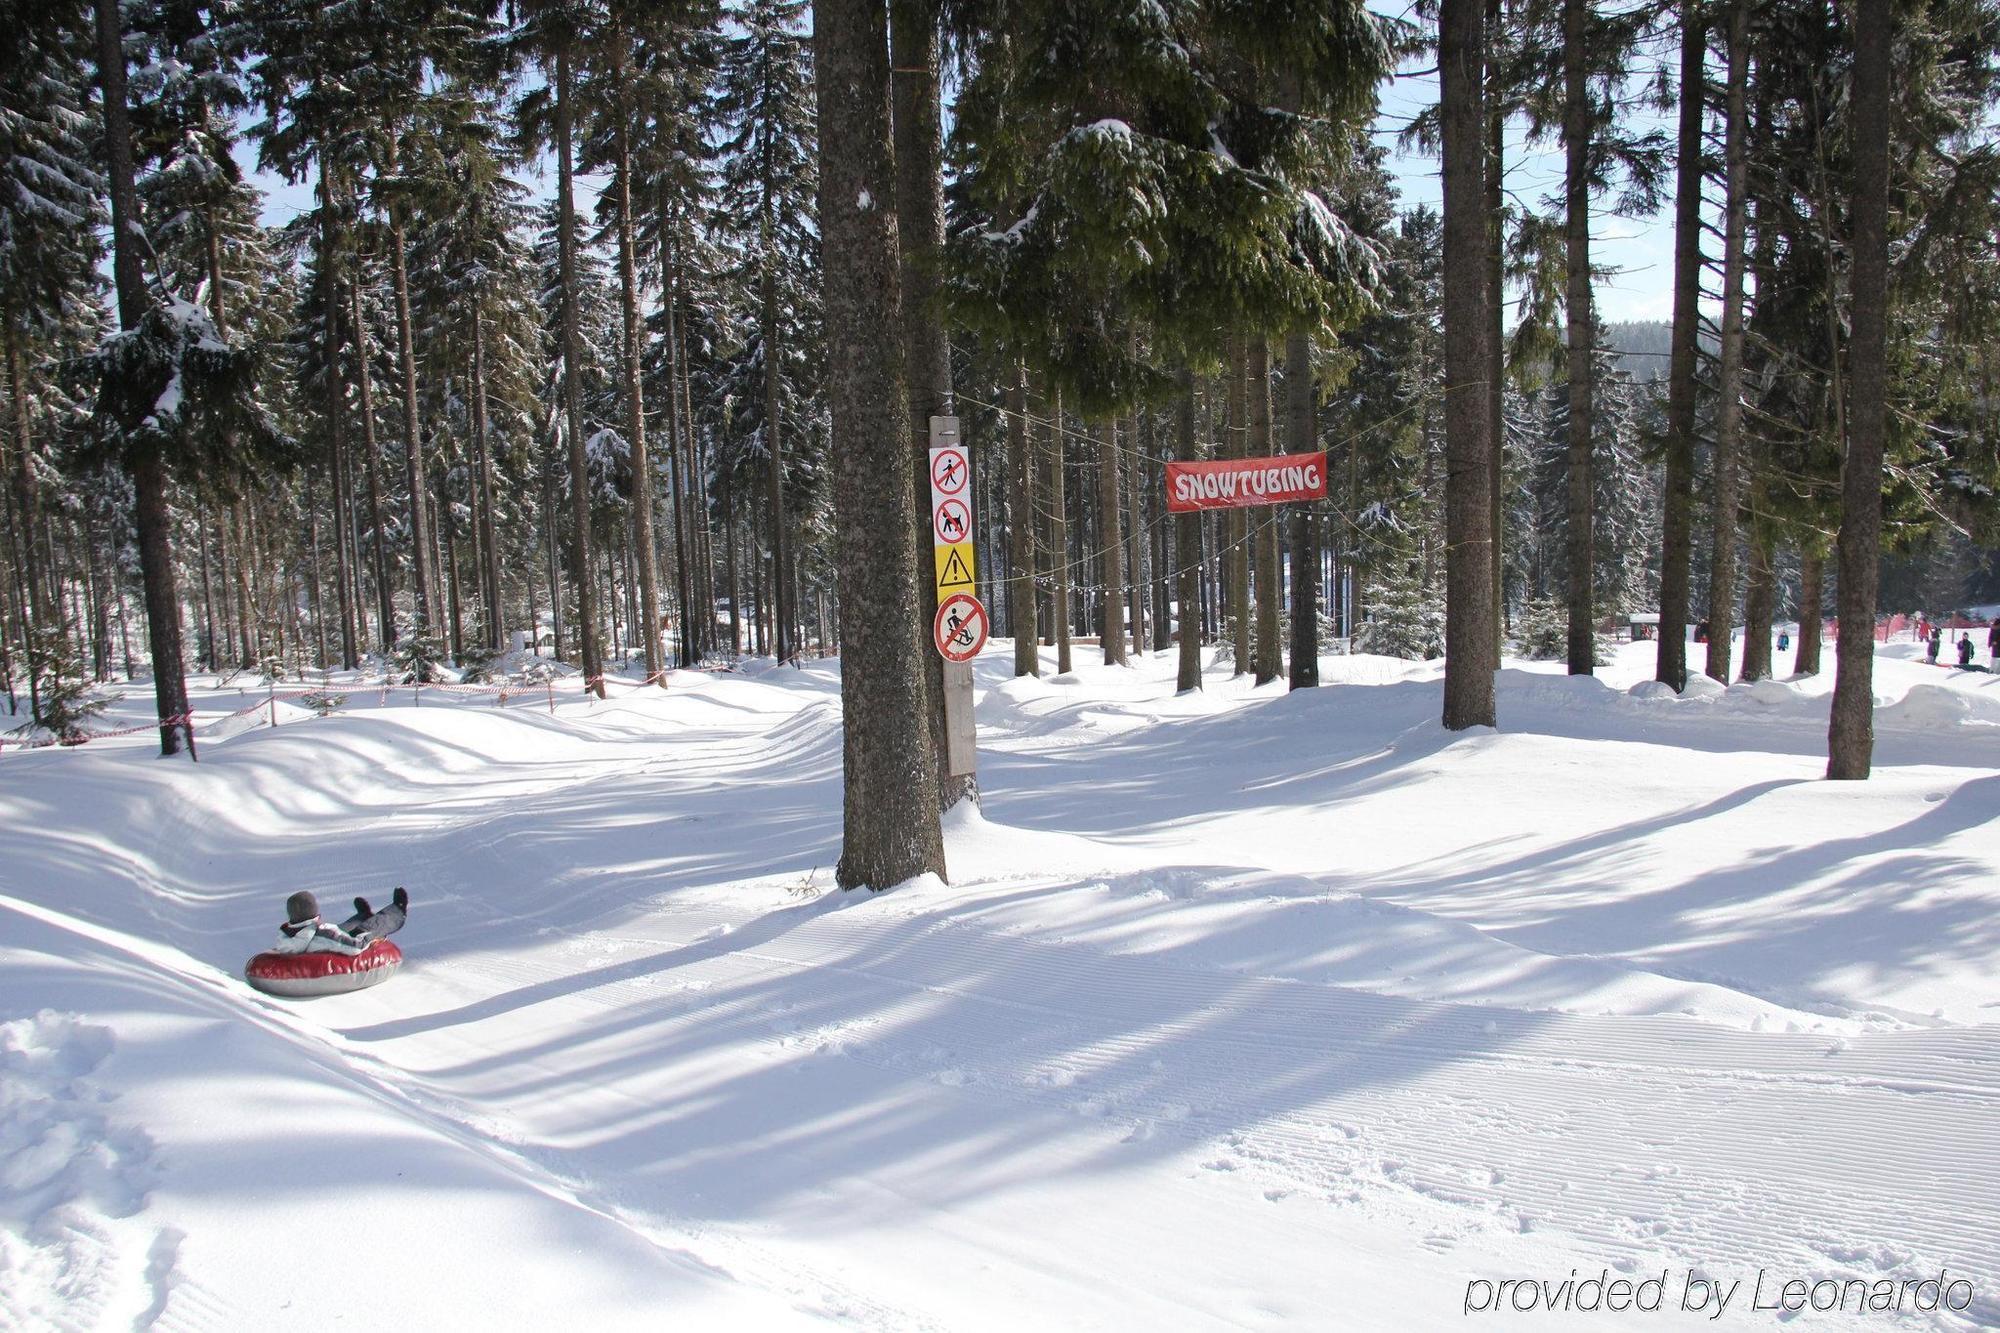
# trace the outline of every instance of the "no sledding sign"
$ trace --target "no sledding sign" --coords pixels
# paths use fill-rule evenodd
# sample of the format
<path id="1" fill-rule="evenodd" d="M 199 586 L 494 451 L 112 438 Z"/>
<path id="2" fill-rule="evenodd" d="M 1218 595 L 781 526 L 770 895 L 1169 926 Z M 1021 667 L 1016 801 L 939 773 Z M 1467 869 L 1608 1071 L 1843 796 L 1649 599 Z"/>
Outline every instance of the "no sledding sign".
<path id="1" fill-rule="evenodd" d="M 954 594 L 940 603 L 934 622 L 934 640 L 941 655 L 948 661 L 956 663 L 970 662 L 984 646 L 988 638 L 989 624 L 986 608 L 971 594 Z"/>

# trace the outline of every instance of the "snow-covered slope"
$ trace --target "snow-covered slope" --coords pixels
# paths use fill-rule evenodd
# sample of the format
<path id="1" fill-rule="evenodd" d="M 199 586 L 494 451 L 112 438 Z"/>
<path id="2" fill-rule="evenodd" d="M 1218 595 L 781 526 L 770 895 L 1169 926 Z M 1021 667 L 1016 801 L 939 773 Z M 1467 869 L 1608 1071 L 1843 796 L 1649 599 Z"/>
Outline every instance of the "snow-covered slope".
<path id="1" fill-rule="evenodd" d="M 1330 656 L 1318 692 L 1257 691 L 1212 670 L 1204 694 L 1174 697 L 1170 660 L 1015 682 L 1004 643 L 979 663 L 983 812 L 957 811 L 947 834 L 951 877 L 857 897 L 827 888 L 838 851 L 840 724 L 835 667 L 674 675 L 670 689 L 494 707 L 357 692 L 342 714 L 223 734 L 195 765 L 153 758 L 145 739 L 0 756 L 0 1328 L 440 1327 L 1211 1328 L 1530 1327 L 1591 1317 L 1482 1307 L 1503 1279 L 1661 1279 L 1662 1307 L 1633 1326 L 1696 1327 L 1713 1311 L 1680 1309 L 1692 1278 L 1738 1282 L 1727 1319 L 1769 1324 L 1785 1280 L 1964 1278 L 1946 1309 L 1894 1284 L 1904 1314 L 1803 1311 L 1802 1326 L 1988 1327 L 2000 1313 L 2000 679 L 1881 656 L 1876 777 L 1861 785 L 1821 781 L 1829 678 L 1662 694 L 1641 644 L 1592 681 L 1521 663 L 1501 675 L 1499 731 L 1443 732 L 1437 666 Z M 334 907 L 404 883 L 414 896 L 403 974 L 382 988 L 303 1004 L 259 997 L 238 979 L 298 886 Z M 242 702 L 211 686 L 201 706 L 218 718 Z"/>

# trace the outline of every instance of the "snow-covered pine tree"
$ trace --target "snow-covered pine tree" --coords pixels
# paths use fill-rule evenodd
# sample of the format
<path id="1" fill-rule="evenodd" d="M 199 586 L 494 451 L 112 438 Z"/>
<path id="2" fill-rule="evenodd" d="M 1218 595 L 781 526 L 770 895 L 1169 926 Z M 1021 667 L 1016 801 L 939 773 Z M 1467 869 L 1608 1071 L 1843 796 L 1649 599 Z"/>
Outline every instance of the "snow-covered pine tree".
<path id="1" fill-rule="evenodd" d="M 64 343 L 100 324 L 97 225 L 103 214 L 103 180 L 91 158 L 89 113 L 89 21 L 82 6 L 67 0 L 19 12 L 0 60 L 0 331 L 8 420 L 0 445 L 0 489 L 5 489 L 9 542 L 1 554 L 10 568 L 6 596 L 14 629 L 7 655 L 27 650 L 38 628 L 60 623 L 44 510 L 48 488 L 58 481 L 47 456 L 62 399 L 53 374 Z M 39 713 L 39 691 L 32 671 L 26 673 L 32 712 Z"/>
<path id="2" fill-rule="evenodd" d="M 819 267 L 817 141 L 810 45 L 804 22 L 806 0 L 752 0 L 734 16 L 736 29 L 723 44 L 715 88 L 719 146 L 719 187 L 712 221 L 726 250 L 739 258 L 724 276 L 743 304 L 738 319 L 747 336 L 727 367 L 724 391 L 732 399 L 732 449 L 717 465 L 736 471 L 735 484 L 763 497 L 764 530 L 770 549 L 772 652 L 782 660 L 794 654 L 798 620 L 796 601 L 796 509 L 786 453 L 815 442 L 809 430 L 817 388 Z"/>
<path id="3" fill-rule="evenodd" d="M 459 110 L 422 142 L 424 178 L 436 184 L 424 199 L 411 257 L 411 289 L 420 345 L 441 374 L 440 410 L 468 449 L 459 487 L 469 511 L 475 585 L 478 589 L 480 640 L 490 652 L 504 649 L 509 618 L 503 571 L 513 561 L 502 559 L 509 532 L 536 470 L 528 466 L 542 337 L 535 265 L 526 233 L 534 218 L 525 187 L 506 172 L 497 133 L 497 108 L 475 84 L 462 89 Z"/>

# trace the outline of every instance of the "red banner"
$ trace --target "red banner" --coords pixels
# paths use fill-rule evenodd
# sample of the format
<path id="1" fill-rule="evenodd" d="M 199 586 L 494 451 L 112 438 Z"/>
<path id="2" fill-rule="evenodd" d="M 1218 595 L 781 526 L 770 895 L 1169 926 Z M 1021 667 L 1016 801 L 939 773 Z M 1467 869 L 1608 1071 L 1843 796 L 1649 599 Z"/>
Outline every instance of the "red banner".
<path id="1" fill-rule="evenodd" d="M 1254 506 L 1322 499 L 1327 495 L 1326 454 L 1322 452 L 1209 462 L 1168 462 L 1167 467 L 1167 507 L 1171 513 L 1221 508 Z"/>

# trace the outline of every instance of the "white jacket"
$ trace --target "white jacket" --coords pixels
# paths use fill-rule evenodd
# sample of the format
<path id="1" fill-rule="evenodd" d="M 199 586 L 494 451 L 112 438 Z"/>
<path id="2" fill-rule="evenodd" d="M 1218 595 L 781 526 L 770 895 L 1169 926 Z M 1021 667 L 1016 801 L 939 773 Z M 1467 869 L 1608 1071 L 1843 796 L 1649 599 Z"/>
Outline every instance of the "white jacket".
<path id="1" fill-rule="evenodd" d="M 271 947 L 270 952 L 282 954 L 331 953 L 353 956 L 362 953 L 367 946 L 337 926 L 316 917 L 309 921 L 297 924 L 287 923 L 281 926 L 279 940 Z"/>

